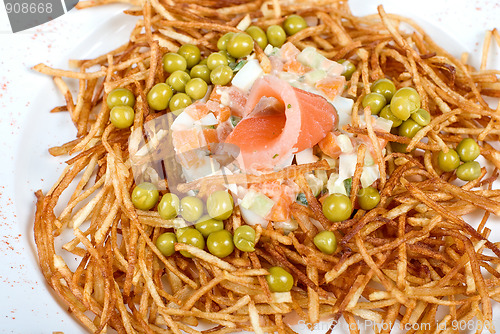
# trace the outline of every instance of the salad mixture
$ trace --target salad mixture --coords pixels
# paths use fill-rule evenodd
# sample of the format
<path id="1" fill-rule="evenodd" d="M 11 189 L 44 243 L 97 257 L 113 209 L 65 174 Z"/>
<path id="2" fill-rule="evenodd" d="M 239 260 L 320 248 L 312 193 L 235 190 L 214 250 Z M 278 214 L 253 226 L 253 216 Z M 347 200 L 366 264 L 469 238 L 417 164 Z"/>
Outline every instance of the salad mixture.
<path id="1" fill-rule="evenodd" d="M 163 57 L 164 69 L 172 72 L 167 80 L 172 86 L 162 83 L 155 85 L 150 92 L 162 89 L 179 93 L 161 95 L 164 100 L 160 103 L 150 95 L 148 102 L 152 109 L 157 104 L 164 108 L 185 90 L 189 99 L 199 98 L 185 107 L 172 111 L 177 115 L 169 127 L 169 134 L 177 163 L 181 166 L 183 179 L 189 182 L 212 175 L 259 174 L 280 170 L 291 165 L 311 164 L 322 159 L 327 161 L 332 171 L 318 170 L 306 173 L 305 178 L 315 197 L 322 196 L 321 201 L 331 194 L 348 195 L 346 187 L 354 176 L 360 144 L 367 147 L 360 177 L 362 189 L 376 190 L 371 186 L 380 176 L 377 162 L 385 157 L 387 140 L 378 138 L 375 150 L 368 135 L 354 135 L 343 130 L 343 126 L 351 123 L 354 100 L 342 96 L 346 86 L 346 77 L 352 74 L 354 67 L 350 62 L 339 63 L 326 58 L 313 47 L 308 47 L 301 51 L 288 41 L 279 48 L 268 43 L 263 51 L 269 58 L 269 65 L 264 71 L 251 47 L 245 52 L 226 51 L 237 41 L 251 35 L 228 33 L 220 38 L 218 45 L 223 49 L 206 57 L 208 63 L 192 65 L 191 74 L 195 75 L 200 66 L 206 66 L 206 72 L 225 69 L 229 76 L 222 81 L 227 85 L 213 85 L 209 77 L 192 79 L 187 75 L 182 62 L 180 69 L 167 62 L 177 54 L 169 53 Z M 209 191 L 230 189 L 247 223 L 252 225 L 259 223 L 266 227 L 269 220 L 284 226 L 298 227 L 291 216 L 290 206 L 297 201 L 307 205 L 304 195 L 292 180 L 275 180 L 262 183 L 252 183 L 249 188 L 234 184 L 212 186 Z M 389 80 L 383 79 L 373 84 L 374 92 L 367 95 L 363 103 L 371 110 L 368 119 L 373 129 L 389 133 L 393 124 L 401 126 L 402 120 L 394 116 L 388 103 L 396 92 L 394 84 Z M 164 130 L 152 124 L 159 132 L 151 134 L 157 141 L 168 140 Z M 415 115 L 424 114 L 425 120 L 419 122 L 423 125 L 430 123 L 430 114 L 422 109 L 413 109 Z M 401 128 L 412 122 L 409 138 L 422 127 L 410 119 Z M 176 85 L 177 76 L 185 76 L 184 85 Z M 132 141 L 132 159 L 138 151 L 138 145 Z M 190 91 L 196 82 L 201 83 L 194 93 Z M 142 161 L 145 153 L 139 151 L 137 160 Z M 151 122 L 159 125 L 164 120 L 155 118 Z M 409 93 L 419 98 L 415 90 L 408 88 Z M 190 48 L 199 53 L 195 45 L 183 45 Z M 264 32 L 255 25 L 246 30 L 258 29 L 265 36 Z M 244 58 L 237 58 L 231 55 L 247 54 Z M 116 88 L 110 95 L 125 88 Z M 366 123 L 364 114 L 359 121 Z M 227 155 L 233 157 L 228 164 Z M 162 139 L 158 139 L 158 133 L 162 133 Z M 158 180 L 158 171 L 153 179 Z"/>

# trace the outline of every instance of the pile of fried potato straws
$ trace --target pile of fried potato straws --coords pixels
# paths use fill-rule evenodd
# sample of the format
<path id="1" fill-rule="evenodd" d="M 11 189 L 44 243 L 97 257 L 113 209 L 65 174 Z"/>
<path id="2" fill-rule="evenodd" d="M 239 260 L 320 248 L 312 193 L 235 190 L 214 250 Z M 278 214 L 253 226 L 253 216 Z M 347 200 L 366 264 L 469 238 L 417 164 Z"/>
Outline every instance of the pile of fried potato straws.
<path id="1" fill-rule="evenodd" d="M 66 99 L 66 105 L 54 108 L 53 112 L 68 112 L 77 130 L 77 139 L 49 150 L 53 156 L 73 154 L 60 178 L 46 195 L 39 191 L 34 229 L 40 265 L 47 282 L 72 313 L 90 332 L 103 333 L 113 328 L 120 333 L 227 333 L 239 331 L 293 333 L 293 322 L 312 325 L 325 321 L 333 325 L 322 332 L 331 332 L 341 316 L 354 334 L 364 319 L 389 325 L 380 329 L 388 334 L 392 327 L 410 325 L 410 332 L 451 332 L 454 324 L 473 321 L 492 331 L 492 302 L 500 300 L 500 249 L 488 239 L 492 227 L 487 222 L 490 214 L 500 215 L 500 191 L 491 189 L 500 167 L 500 153 L 489 144 L 500 139 L 500 111 L 490 108 L 482 97 L 500 97 L 499 71 L 486 69 L 486 56 L 479 71 L 466 64 L 467 56 L 457 59 L 435 44 L 423 30 L 407 18 L 386 14 L 381 6 L 378 14 L 360 18 L 352 15 L 347 3 L 338 1 L 299 1 L 295 2 L 231 0 L 144 2 L 135 4 L 125 13 L 139 17 L 127 43 L 95 59 L 70 61 L 77 71 L 57 70 L 41 64 L 34 69 L 51 76 Z M 254 253 L 237 251 L 222 259 L 188 245 L 176 244 L 176 250 L 190 250 L 194 258 L 185 258 L 178 253 L 165 258 L 154 244 L 160 234 L 173 228 L 154 211 L 136 210 L 129 197 L 135 184 L 128 160 L 128 140 L 131 129 L 116 129 L 109 121 L 109 109 L 104 101 L 109 91 L 124 86 L 133 91 L 136 97 L 134 130 L 163 113 L 149 110 L 145 95 L 153 85 L 166 80 L 161 61 L 165 52 L 174 52 L 184 43 L 196 44 L 205 55 L 217 50 L 216 42 L 225 32 L 237 32 L 236 25 L 248 15 L 261 28 L 280 23 L 291 13 L 317 18 L 319 23 L 287 38 L 300 49 L 313 46 L 331 60 L 348 59 L 357 67 L 343 95 L 354 99 L 353 122 L 343 129 L 352 133 L 409 145 L 406 153 L 394 153 L 388 144 L 388 155 L 380 164 L 382 177 L 376 185 L 382 197 L 378 207 L 369 211 L 358 210 L 351 219 L 333 224 L 324 217 L 318 200 L 312 194 L 302 174 L 315 169 L 329 170 L 327 162 L 288 167 L 265 177 L 277 180 L 292 177 L 306 196 L 310 206 L 293 205 L 292 213 L 300 228 L 288 234 L 270 224 L 266 229 L 256 225 L 257 241 Z M 392 79 L 397 87 L 414 86 L 422 98 L 422 107 L 431 113 L 433 120 L 412 138 L 377 131 L 360 124 L 361 100 L 370 90 L 370 83 L 385 77 Z M 444 173 L 436 167 L 436 153 L 455 146 L 466 136 L 478 141 L 482 154 L 492 165 L 491 170 L 482 169 L 481 177 L 473 181 L 453 183 L 455 173 Z M 289 294 L 271 293 L 265 279 L 269 266 L 282 266 L 294 276 L 295 285 Z M 318 220 L 323 228 L 340 234 L 339 250 L 331 256 L 318 251 L 311 240 L 319 231 L 309 218 Z M 231 232 L 244 223 L 237 208 L 224 225 Z M 485 53 L 500 40 L 497 30 L 486 32 Z M 357 166 L 350 194 L 353 202 L 360 185 L 361 164 Z M 472 227 L 461 217 L 474 211 L 479 213 L 480 226 Z M 79 92 L 74 97 L 66 82 L 78 80 Z M 104 4 L 110 0 L 79 2 L 81 8 Z M 413 33 L 404 32 L 398 28 L 402 23 L 413 26 Z M 74 238 L 65 244 L 59 240 L 68 232 Z M 68 265 L 62 258 L 76 258 L 79 263 Z"/>

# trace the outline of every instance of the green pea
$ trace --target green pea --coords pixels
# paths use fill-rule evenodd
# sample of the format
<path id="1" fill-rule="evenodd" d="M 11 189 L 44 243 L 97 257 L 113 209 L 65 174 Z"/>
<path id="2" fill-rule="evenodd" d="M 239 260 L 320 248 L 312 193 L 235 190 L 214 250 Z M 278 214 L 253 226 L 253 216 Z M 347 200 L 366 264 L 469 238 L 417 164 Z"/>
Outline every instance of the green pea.
<path id="1" fill-rule="evenodd" d="M 307 24 L 304 18 L 298 15 L 293 14 L 287 17 L 284 22 L 283 27 L 288 36 L 293 35 L 298 32 L 306 28 L 307 28 Z"/>
<path id="2" fill-rule="evenodd" d="M 219 51 L 219 53 L 225 56 L 228 60 L 228 66 L 232 69 L 234 69 L 236 66 L 237 60 L 233 57 L 226 51 Z"/>
<path id="3" fill-rule="evenodd" d="M 198 47 L 194 45 L 190 44 L 184 44 L 178 49 L 177 53 L 185 58 L 187 63 L 187 68 L 191 68 L 199 63 L 201 59 L 201 53 Z"/>
<path id="4" fill-rule="evenodd" d="M 218 53 L 226 57 L 228 61 L 228 65 L 232 68 L 236 63 L 236 59 L 229 54 L 226 50 L 220 50 Z"/>
<path id="5" fill-rule="evenodd" d="M 209 70 L 212 70 L 221 65 L 228 65 L 229 63 L 227 57 L 220 53 L 215 52 L 211 54 L 210 54 L 208 58 L 207 59 L 207 66 Z"/>
<path id="6" fill-rule="evenodd" d="M 147 95 L 147 100 L 148 104 L 152 109 L 157 110 L 162 110 L 166 109 L 172 96 L 173 96 L 173 91 L 171 87 L 165 83 L 159 83 L 154 86 L 150 90 Z"/>
<path id="7" fill-rule="evenodd" d="M 191 78 L 199 78 L 204 80 L 207 84 L 211 84 L 210 77 L 210 72 L 211 72 L 207 65 L 203 65 L 199 64 L 193 67 L 190 72 Z"/>
<path id="8" fill-rule="evenodd" d="M 158 249 L 163 255 L 167 257 L 173 255 L 175 252 L 175 244 L 177 241 L 175 234 L 170 232 L 166 232 L 166 233 L 161 234 L 157 239 L 155 244 Z"/>
<path id="9" fill-rule="evenodd" d="M 352 207 L 351 202 L 348 196 L 342 194 L 334 193 L 325 198 L 322 207 L 322 211 L 326 218 L 333 222 L 337 222 L 347 220 L 351 215 L 352 211 Z"/>
<path id="10" fill-rule="evenodd" d="M 386 100 L 384 96 L 378 93 L 370 93 L 366 95 L 365 95 L 362 101 L 362 104 L 363 108 L 370 107 L 371 113 L 373 115 L 378 115 L 383 108 L 384 108 L 386 104 Z"/>
<path id="11" fill-rule="evenodd" d="M 345 80 L 350 80 L 352 75 L 356 70 L 356 66 L 350 61 L 345 59 L 340 59 L 342 60 L 338 60 L 338 63 L 343 64 L 345 69 L 343 73 L 341 74 L 347 79 Z"/>
<path id="12" fill-rule="evenodd" d="M 231 81 L 233 76 L 233 72 L 231 68 L 229 66 L 225 65 L 221 65 L 211 71 L 210 75 L 210 79 L 213 84 L 222 86 L 227 84 Z"/>
<path id="13" fill-rule="evenodd" d="M 198 231 L 200 231 L 205 238 L 209 236 L 211 233 L 222 230 L 224 229 L 224 225 L 222 221 L 211 218 L 209 215 L 204 215 L 196 222 L 195 227 Z"/>
<path id="14" fill-rule="evenodd" d="M 169 104 L 169 108 L 177 117 L 180 112 L 181 111 L 192 103 L 191 99 L 187 94 L 183 93 L 176 93 L 170 100 Z"/>
<path id="15" fill-rule="evenodd" d="M 419 109 L 421 105 L 421 101 L 420 97 L 418 93 L 414 88 L 408 87 L 403 87 L 397 91 L 393 96 L 390 103 L 391 110 L 393 114 L 397 117 L 402 120 L 407 120 L 413 112 L 415 112 Z"/>
<path id="16" fill-rule="evenodd" d="M 294 284 L 294 280 L 292 275 L 287 271 L 281 267 L 272 267 L 268 269 L 270 274 L 266 276 L 266 280 L 268 284 L 270 291 L 275 292 L 287 292 L 291 290 Z"/>
<path id="17" fill-rule="evenodd" d="M 116 106 L 124 106 L 124 105 L 128 106 L 133 107 L 135 103 L 135 97 L 133 93 L 129 90 L 125 88 L 117 88 L 108 93 L 106 100 L 108 108 L 111 109 Z"/>
<path id="18" fill-rule="evenodd" d="M 189 222 L 194 222 L 198 220 L 202 215 L 204 210 L 204 206 L 202 201 L 198 197 L 192 196 L 187 196 L 182 198 L 180 202 L 181 206 L 181 214 L 184 219 Z"/>
<path id="19" fill-rule="evenodd" d="M 199 65 L 207 65 L 207 58 L 203 58 L 198 64 Z M 195 66 L 197 66 L 196 64 Z"/>
<path id="20" fill-rule="evenodd" d="M 431 120 L 431 116 L 429 112 L 427 110 L 420 108 L 415 113 L 411 114 L 411 119 L 415 121 L 418 125 L 423 126 L 425 126 L 429 124 Z"/>
<path id="21" fill-rule="evenodd" d="M 474 161 L 480 154 L 480 148 L 476 141 L 475 141 L 471 138 L 465 138 L 457 145 L 457 149 L 456 150 L 459 156 L 462 161 L 467 162 Z"/>
<path id="22" fill-rule="evenodd" d="M 333 254 L 336 251 L 337 247 L 337 240 L 335 234 L 331 231 L 326 230 L 318 233 L 313 239 L 313 241 L 316 247 L 322 252 L 329 255 Z"/>
<path id="23" fill-rule="evenodd" d="M 286 34 L 284 30 L 281 26 L 277 25 L 272 25 L 267 28 L 266 33 L 268 41 L 270 44 L 276 47 L 280 47 L 285 43 L 286 39 Z"/>
<path id="24" fill-rule="evenodd" d="M 121 129 L 128 128 L 133 124 L 135 115 L 134 111 L 130 106 L 126 105 L 116 106 L 111 109 L 110 114 L 110 120 L 113 125 L 117 128 Z"/>
<path id="25" fill-rule="evenodd" d="M 179 213 L 180 209 L 180 201 L 177 195 L 172 193 L 167 193 L 161 197 L 163 198 L 161 199 L 157 209 L 160 216 L 164 219 L 172 219 L 176 217 Z"/>
<path id="26" fill-rule="evenodd" d="M 464 181 L 471 181 L 476 179 L 480 177 L 481 175 L 481 168 L 480 164 L 476 161 L 468 161 L 470 162 L 466 162 L 458 167 L 456 171 L 456 174 L 458 178 Z"/>
<path id="27" fill-rule="evenodd" d="M 370 210 L 374 208 L 379 204 L 380 200 L 380 195 L 377 189 L 373 187 L 369 186 L 370 187 L 363 188 L 358 191 L 357 198 L 359 206 L 364 210 Z"/>
<path id="28" fill-rule="evenodd" d="M 170 74 L 171 75 L 167 78 L 166 83 L 170 85 L 175 91 L 180 92 L 185 92 L 185 86 L 187 83 L 191 78 L 189 74 L 184 71 L 182 71 L 178 70 Z"/>
<path id="29" fill-rule="evenodd" d="M 235 246 L 240 250 L 246 252 L 251 252 L 255 251 L 255 238 L 256 234 L 254 229 L 247 225 L 242 225 L 237 228 L 234 232 L 233 241 Z"/>
<path id="30" fill-rule="evenodd" d="M 401 136 L 407 137 L 412 139 L 415 135 L 422 127 L 412 119 L 408 119 L 401 124 L 398 129 L 398 134 Z"/>
<path id="31" fill-rule="evenodd" d="M 441 150 L 438 155 L 438 164 L 439 168 L 445 172 L 450 172 L 456 169 L 460 164 L 460 159 L 458 154 L 455 150 L 451 149 L 446 153 L 445 153 Z"/>
<path id="32" fill-rule="evenodd" d="M 179 70 L 182 71 L 186 70 L 187 66 L 187 62 L 185 58 L 180 55 L 176 53 L 168 53 L 163 56 L 162 62 L 163 60 L 163 67 L 166 72 L 171 73 L 172 73 Z"/>
<path id="33" fill-rule="evenodd" d="M 184 226 L 186 227 L 184 227 L 176 228 L 175 230 L 175 234 L 177 238 L 178 240 L 182 234 L 189 229 L 193 227 Z"/>
<path id="34" fill-rule="evenodd" d="M 134 205 L 137 209 L 144 210 L 148 210 L 154 207 L 158 201 L 159 195 L 158 191 L 154 185 L 148 182 L 143 182 L 135 187 L 132 192 L 131 196 L 131 200 Z"/>
<path id="35" fill-rule="evenodd" d="M 229 231 L 222 229 L 224 230 L 217 231 L 210 234 L 207 239 L 207 247 L 210 253 L 220 258 L 223 258 L 231 254 L 234 250 L 233 237 Z"/>
<path id="36" fill-rule="evenodd" d="M 392 128 L 398 127 L 402 122 L 402 120 L 398 118 L 393 114 L 391 110 L 390 105 L 386 105 L 381 111 L 379 114 L 379 116 L 388 120 L 392 121 Z"/>
<path id="37" fill-rule="evenodd" d="M 207 202 L 207 211 L 210 217 L 219 220 L 223 220 L 228 219 L 231 215 L 233 211 L 233 199 L 231 195 L 226 191 L 217 191 L 209 195 Z"/>
<path id="38" fill-rule="evenodd" d="M 394 84 L 391 80 L 385 78 L 375 81 L 371 86 L 371 91 L 374 92 L 384 95 L 386 99 L 386 100 L 388 104 L 391 100 L 396 91 L 396 88 Z"/>
<path id="39" fill-rule="evenodd" d="M 208 89 L 208 85 L 207 84 L 203 79 L 199 78 L 192 78 L 186 85 L 185 90 L 187 95 L 193 99 L 197 100 L 203 98 L 206 94 Z"/>
<path id="40" fill-rule="evenodd" d="M 227 44 L 227 51 L 232 57 L 237 58 L 242 58 L 250 55 L 253 50 L 254 43 L 252 37 L 245 33 L 235 33 L 232 37 Z"/>
<path id="41" fill-rule="evenodd" d="M 220 37 L 217 43 L 217 48 L 220 50 L 226 50 L 228 41 L 233 37 L 235 33 L 231 32 L 229 32 Z"/>
<path id="42" fill-rule="evenodd" d="M 266 34 L 260 27 L 252 25 L 245 30 L 245 32 L 251 36 L 254 41 L 258 44 L 261 49 L 265 49 L 266 45 L 267 46 L 268 42 Z"/>
<path id="43" fill-rule="evenodd" d="M 184 230 L 182 234 L 178 235 L 178 242 L 190 245 L 196 247 L 200 249 L 204 249 L 205 245 L 205 241 L 201 233 L 197 230 L 193 228 L 188 228 Z M 181 255 L 188 258 L 192 258 L 193 256 L 189 252 L 185 251 L 180 251 Z"/>

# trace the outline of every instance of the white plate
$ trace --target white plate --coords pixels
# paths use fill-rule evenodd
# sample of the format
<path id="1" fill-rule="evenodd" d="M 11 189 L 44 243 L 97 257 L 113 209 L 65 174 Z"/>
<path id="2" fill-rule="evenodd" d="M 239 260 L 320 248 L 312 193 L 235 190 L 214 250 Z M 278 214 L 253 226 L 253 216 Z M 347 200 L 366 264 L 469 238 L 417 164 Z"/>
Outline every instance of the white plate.
<path id="1" fill-rule="evenodd" d="M 53 331 L 63 331 L 67 333 L 84 333 L 83 328 L 66 312 L 64 307 L 56 302 L 55 296 L 49 292 L 37 265 L 32 230 L 34 198 L 32 191 L 40 188 L 47 191 L 57 179 L 63 167 L 64 158 L 58 159 L 53 158 L 46 152 L 49 147 L 74 139 L 75 131 L 66 113 L 56 114 L 48 114 L 49 110 L 64 101 L 56 91 L 50 79 L 46 78 L 44 85 L 39 86 L 39 95 L 29 101 L 32 107 L 26 121 L 22 124 L 21 147 L 16 157 L 15 202 L 17 210 L 18 228 L 23 237 L 19 239 L 27 252 L 10 252 L 8 260 L 0 260 L 0 277 L 9 278 L 14 284 L 0 294 L 5 302 L 0 303 L 0 314 L 6 317 L 0 320 L 2 332 L 25 333 L 45 333 Z M 387 11 L 412 17 L 426 29 L 436 41 L 458 57 L 462 51 L 475 52 L 473 64 L 478 65 L 477 54 L 480 50 L 485 28 L 494 28 L 495 18 L 500 17 L 500 9 L 498 5 L 486 0 L 481 1 L 425 0 L 410 2 L 394 0 L 377 1 L 373 0 L 355 0 L 350 3 L 354 13 L 358 15 L 375 13 L 377 4 L 382 3 Z M 119 13 L 121 7 L 106 7 L 94 10 L 94 16 L 81 12 L 70 15 L 88 15 L 88 21 L 84 22 L 89 36 L 73 43 L 71 51 L 64 50 L 54 64 L 60 67 L 66 67 L 67 58 L 84 58 L 93 57 L 112 49 L 126 40 L 135 19 L 123 15 Z M 9 263 L 20 263 L 23 267 L 22 271 L 9 270 Z M 490 62 L 490 67 L 500 68 L 498 57 Z M 325 333 L 327 325 L 316 328 L 314 332 Z M 337 332 L 347 332 L 347 327 L 339 326 Z M 499 312 L 496 317 L 496 327 L 500 328 Z M 0 232 L 6 233 L 6 227 L 0 224 Z M 500 234 L 492 240 L 500 241 Z M 58 34 L 65 34 L 62 29 Z"/>

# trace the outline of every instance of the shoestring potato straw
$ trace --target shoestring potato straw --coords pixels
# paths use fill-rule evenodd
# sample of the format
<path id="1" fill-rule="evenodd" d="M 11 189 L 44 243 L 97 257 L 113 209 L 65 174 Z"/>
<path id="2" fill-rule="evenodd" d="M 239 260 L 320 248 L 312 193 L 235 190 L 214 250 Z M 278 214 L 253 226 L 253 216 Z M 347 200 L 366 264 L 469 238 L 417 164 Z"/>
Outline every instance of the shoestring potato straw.
<path id="1" fill-rule="evenodd" d="M 488 106 L 483 96 L 500 97 L 499 71 L 486 69 L 488 49 L 500 45 L 498 30 L 487 31 L 479 70 L 466 64 L 467 54 L 458 60 L 438 45 L 411 19 L 387 13 L 380 6 L 376 15 L 355 17 L 345 1 L 248 1 L 244 0 L 166 1 L 151 0 L 146 2 L 130 1 L 132 7 L 124 13 L 139 17 L 127 43 L 95 59 L 69 61 L 76 71 L 59 70 L 40 64 L 33 69 L 51 76 L 67 102 L 51 112 L 68 112 L 78 132 L 75 140 L 49 150 L 53 156 L 72 155 L 57 183 L 47 192 L 38 191 L 34 229 L 40 267 L 51 288 L 89 332 L 104 333 L 112 329 L 120 333 L 228 333 L 240 331 L 294 333 L 287 316 L 292 312 L 310 326 L 324 320 L 334 324 L 343 316 L 353 334 L 359 332 L 356 318 L 392 325 L 379 331 L 388 334 L 394 325 L 430 324 L 429 330 L 411 328 L 410 333 L 453 332 L 453 323 L 475 319 L 493 333 L 492 301 L 500 301 L 500 252 L 497 241 L 487 239 L 493 227 L 487 219 L 500 213 L 500 191 L 492 188 L 500 167 L 500 153 L 490 144 L 500 139 L 500 112 Z M 370 211 L 358 210 L 352 218 L 332 224 L 323 214 L 320 201 L 313 194 L 304 177 L 305 172 L 332 169 L 325 160 L 305 165 L 294 165 L 270 174 L 234 176 L 231 182 L 238 183 L 291 179 L 298 184 L 310 205 L 293 204 L 291 210 L 299 228 L 286 235 L 281 228 L 255 226 L 255 252 L 235 251 L 224 259 L 187 244 L 175 243 L 175 254 L 166 258 L 154 244 L 159 235 L 176 227 L 171 220 L 163 220 L 156 211 L 138 211 L 130 200 L 134 182 L 127 150 L 130 131 L 169 111 L 155 112 L 149 108 L 145 97 L 152 86 L 167 79 L 162 67 L 162 54 L 176 52 L 183 43 L 196 44 L 204 55 L 217 50 L 217 41 L 222 35 L 252 24 L 263 28 L 280 23 L 290 14 L 298 14 L 315 23 L 286 39 L 301 49 L 312 45 L 330 60 L 349 59 L 356 67 L 343 95 L 355 99 L 352 123 L 343 129 L 356 135 L 367 135 L 375 148 L 378 139 L 407 145 L 407 152 L 393 152 L 388 144 L 386 157 L 378 150 L 380 204 Z M 360 104 L 373 82 L 387 76 L 399 87 L 414 86 L 422 99 L 422 107 L 430 112 L 433 120 L 410 138 L 378 131 L 360 122 L 359 115 L 371 113 Z M 454 172 L 441 172 L 436 166 L 435 156 L 460 142 L 465 136 L 478 141 L 481 155 L 492 165 L 490 172 L 482 167 L 480 177 L 457 187 Z M 109 122 L 110 112 L 105 102 L 108 93 L 118 87 L 127 87 L 136 95 L 135 114 L 131 129 L 118 129 Z M 265 279 L 270 266 L 281 266 L 293 275 L 294 285 L 290 292 L 272 293 Z M 332 230 L 339 240 L 338 251 L 330 256 L 319 251 L 311 240 L 320 230 Z M 366 146 L 360 146 L 350 196 L 353 204 L 357 195 Z M 237 207 L 225 223 L 225 229 L 231 232 L 245 224 Z M 185 190 L 201 189 L 208 184 L 225 181 L 218 176 L 184 184 Z M 477 211 L 484 213 L 480 225 L 473 227 L 462 216 Z M 83 8 L 114 2 L 109 0 L 81 1 L 76 7 Z M 62 255 L 70 254 L 78 258 L 77 268 L 72 271 Z M 257 47 L 257 56 L 264 70 L 270 66 L 268 57 Z M 66 82 L 73 79 L 80 83 L 75 97 Z M 73 237 L 60 248 L 62 235 L 70 233 Z M 398 29 L 403 24 L 412 26 L 412 33 Z M 188 251 L 193 258 L 182 257 L 178 251 Z"/>

